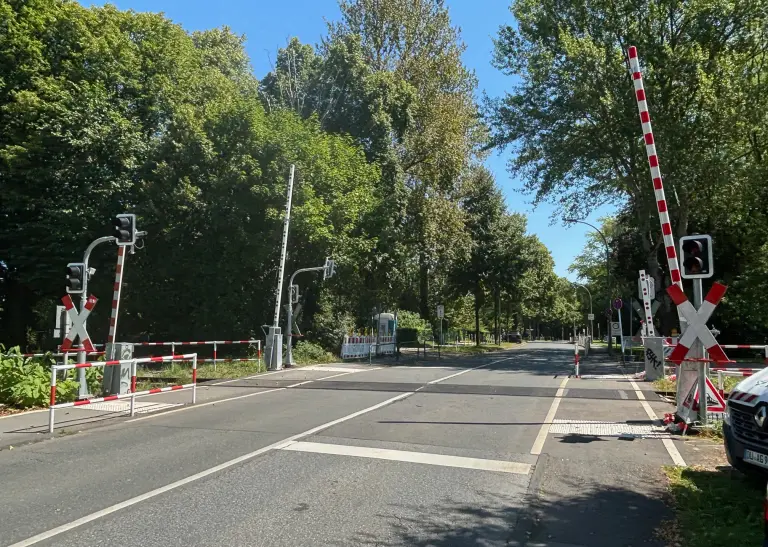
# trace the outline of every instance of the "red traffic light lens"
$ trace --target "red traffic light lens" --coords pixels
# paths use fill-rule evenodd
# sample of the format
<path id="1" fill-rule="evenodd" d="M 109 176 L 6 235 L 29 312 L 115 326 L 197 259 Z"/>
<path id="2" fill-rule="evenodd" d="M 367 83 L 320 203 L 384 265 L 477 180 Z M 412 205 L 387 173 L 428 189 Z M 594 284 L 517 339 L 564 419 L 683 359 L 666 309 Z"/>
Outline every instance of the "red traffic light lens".
<path id="1" fill-rule="evenodd" d="M 695 255 L 699 255 L 703 253 L 703 245 L 701 241 L 693 240 L 687 240 L 683 245 L 683 251 L 690 254 Z"/>

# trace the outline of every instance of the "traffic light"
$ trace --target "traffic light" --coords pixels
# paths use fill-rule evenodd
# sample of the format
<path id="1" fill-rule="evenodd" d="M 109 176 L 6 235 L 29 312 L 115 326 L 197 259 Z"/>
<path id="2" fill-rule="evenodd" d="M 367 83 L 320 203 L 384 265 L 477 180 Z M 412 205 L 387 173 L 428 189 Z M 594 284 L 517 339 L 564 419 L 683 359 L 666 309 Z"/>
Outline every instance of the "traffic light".
<path id="1" fill-rule="evenodd" d="M 684 279 L 709 278 L 714 275 L 712 241 L 711 236 L 707 235 L 693 235 L 680 238 L 681 274 Z"/>
<path id="2" fill-rule="evenodd" d="M 299 286 L 297 285 L 291 285 L 290 288 L 290 302 L 294 304 L 298 303 L 299 301 Z"/>
<path id="3" fill-rule="evenodd" d="M 84 285 L 84 276 L 87 275 L 84 263 L 69 263 L 66 268 L 66 292 L 70 294 L 82 294 Z"/>
<path id="4" fill-rule="evenodd" d="M 327 279 L 331 277 L 335 274 L 335 263 L 331 258 L 327 258 L 324 267 L 324 271 L 323 280 Z"/>
<path id="5" fill-rule="evenodd" d="M 134 214 L 118 214 L 113 221 L 114 227 L 114 235 L 117 245 L 122 246 L 134 245 L 136 241 L 136 219 Z"/>

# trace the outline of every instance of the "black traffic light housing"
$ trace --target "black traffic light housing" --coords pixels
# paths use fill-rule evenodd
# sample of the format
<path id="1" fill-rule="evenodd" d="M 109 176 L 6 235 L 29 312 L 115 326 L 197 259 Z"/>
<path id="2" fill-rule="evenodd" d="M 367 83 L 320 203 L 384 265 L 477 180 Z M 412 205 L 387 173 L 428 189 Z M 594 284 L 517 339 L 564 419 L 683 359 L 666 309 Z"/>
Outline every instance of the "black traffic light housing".
<path id="1" fill-rule="evenodd" d="M 335 273 L 335 263 L 329 256 L 326 260 L 324 267 L 323 278 L 324 280 L 332 277 Z"/>
<path id="2" fill-rule="evenodd" d="M 69 263 L 66 268 L 66 292 L 70 294 L 83 294 L 84 278 L 87 274 L 85 270 L 85 263 Z"/>
<path id="3" fill-rule="evenodd" d="M 136 219 L 135 214 L 118 214 L 113 221 L 114 227 L 114 236 L 116 239 L 116 245 L 123 246 L 134 245 L 136 242 Z"/>
<path id="4" fill-rule="evenodd" d="M 681 276 L 685 279 L 692 279 L 709 278 L 713 276 L 714 272 L 712 238 L 708 235 L 692 235 L 680 238 Z"/>

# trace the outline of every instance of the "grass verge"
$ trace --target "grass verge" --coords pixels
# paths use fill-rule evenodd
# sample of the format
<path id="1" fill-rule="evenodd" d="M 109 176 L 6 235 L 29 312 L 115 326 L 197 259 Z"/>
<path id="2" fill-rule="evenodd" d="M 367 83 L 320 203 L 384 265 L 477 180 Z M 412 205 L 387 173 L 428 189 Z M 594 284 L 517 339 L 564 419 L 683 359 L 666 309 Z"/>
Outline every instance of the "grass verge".
<path id="1" fill-rule="evenodd" d="M 684 468 L 668 466 L 663 469 L 669 481 L 669 488 L 674 501 L 676 524 L 672 539 L 667 537 L 668 545 L 679 546 L 711 547 L 761 545 L 763 537 L 763 518 L 762 505 L 764 494 L 764 482 L 742 476 L 729 467 L 714 469 L 695 467 Z"/>
<path id="2" fill-rule="evenodd" d="M 676 389 L 676 381 L 670 380 L 666 378 L 659 378 L 653 382 L 654 389 L 657 391 L 670 392 L 674 392 Z M 726 376 L 723 381 L 724 389 L 726 393 L 730 392 L 738 383 L 744 379 L 744 377 Z M 715 386 L 717 387 L 717 376 L 710 378 Z"/>

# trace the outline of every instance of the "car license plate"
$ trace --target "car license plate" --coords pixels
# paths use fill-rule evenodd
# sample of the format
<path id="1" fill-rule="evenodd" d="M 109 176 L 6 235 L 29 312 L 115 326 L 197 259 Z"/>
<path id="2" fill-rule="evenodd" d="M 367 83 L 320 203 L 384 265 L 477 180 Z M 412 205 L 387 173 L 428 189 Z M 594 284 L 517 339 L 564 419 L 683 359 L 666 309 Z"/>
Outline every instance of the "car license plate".
<path id="1" fill-rule="evenodd" d="M 763 467 L 768 469 L 768 456 L 763 454 L 751 451 L 752 450 L 744 449 L 744 461 Z"/>

